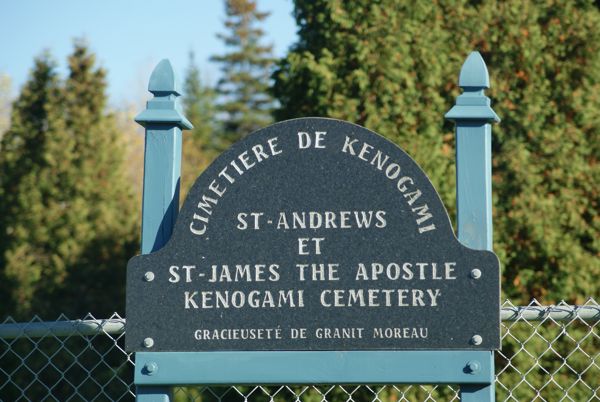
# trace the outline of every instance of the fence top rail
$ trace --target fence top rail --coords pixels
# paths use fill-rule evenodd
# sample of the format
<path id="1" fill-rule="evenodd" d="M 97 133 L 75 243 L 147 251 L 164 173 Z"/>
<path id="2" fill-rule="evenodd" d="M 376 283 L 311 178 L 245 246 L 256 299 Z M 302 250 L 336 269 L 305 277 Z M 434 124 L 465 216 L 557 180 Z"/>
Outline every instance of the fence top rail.
<path id="1" fill-rule="evenodd" d="M 51 336 L 58 337 L 66 337 L 75 335 L 80 336 L 91 336 L 101 334 L 117 335 L 125 332 L 125 318 L 112 318 L 110 319 L 99 319 L 69 320 L 17 323 L 18 322 L 0 324 L 0 338 L 5 339 L 11 339 L 23 337 L 38 338 Z"/>
<path id="2" fill-rule="evenodd" d="M 596 304 L 589 305 L 571 305 L 539 306 L 534 305 L 526 306 L 504 306 L 501 310 L 501 320 L 510 322 L 521 321 L 543 321 L 549 319 L 553 321 L 570 321 L 576 319 L 592 322 L 600 321 L 600 305 Z"/>
<path id="3" fill-rule="evenodd" d="M 111 318 L 107 319 L 88 319 L 47 321 L 13 322 L 9 319 L 0 324 L 0 339 L 11 339 L 23 337 L 38 338 L 52 336 L 56 337 L 81 336 L 92 336 L 100 334 L 119 335 L 125 332 L 126 318 Z M 592 303 L 584 305 L 568 305 L 564 304 L 553 306 L 534 305 L 524 306 L 504 306 L 501 310 L 501 320 L 506 322 L 527 321 L 571 321 L 577 319 L 588 322 L 600 322 L 600 304 Z"/>

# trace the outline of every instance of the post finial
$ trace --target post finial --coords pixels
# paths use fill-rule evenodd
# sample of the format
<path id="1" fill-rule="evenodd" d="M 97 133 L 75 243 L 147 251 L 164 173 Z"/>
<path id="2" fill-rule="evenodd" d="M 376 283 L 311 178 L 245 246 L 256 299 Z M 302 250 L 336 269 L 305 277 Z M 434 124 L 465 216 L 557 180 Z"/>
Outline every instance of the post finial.
<path id="1" fill-rule="evenodd" d="M 178 85 L 173 67 L 168 59 L 163 59 L 158 64 L 153 71 L 149 80 L 148 90 L 153 93 L 160 92 L 168 92 L 180 95 Z"/>
<path id="2" fill-rule="evenodd" d="M 484 61 L 480 53 L 475 51 L 468 56 L 461 69 L 459 77 L 459 86 L 463 88 L 466 87 L 490 88 L 488 71 Z"/>
<path id="3" fill-rule="evenodd" d="M 185 117 L 181 111 L 177 99 L 180 95 L 178 88 L 178 84 L 173 67 L 168 59 L 162 59 L 155 68 L 152 73 L 149 82 L 148 89 L 155 97 L 148 101 L 146 109 L 135 117 L 135 121 L 145 127 L 151 124 L 163 124 L 175 126 L 181 129 L 190 129 L 194 127 Z"/>
<path id="4" fill-rule="evenodd" d="M 465 120 L 489 122 L 500 122 L 499 118 L 490 106 L 490 99 L 484 94 L 484 90 L 490 87 L 489 76 L 485 62 L 479 52 L 475 51 L 469 54 L 461 69 L 459 77 L 459 86 L 463 89 L 463 93 L 456 98 L 456 104 L 445 116 L 446 119 L 457 121 L 460 120 Z"/>

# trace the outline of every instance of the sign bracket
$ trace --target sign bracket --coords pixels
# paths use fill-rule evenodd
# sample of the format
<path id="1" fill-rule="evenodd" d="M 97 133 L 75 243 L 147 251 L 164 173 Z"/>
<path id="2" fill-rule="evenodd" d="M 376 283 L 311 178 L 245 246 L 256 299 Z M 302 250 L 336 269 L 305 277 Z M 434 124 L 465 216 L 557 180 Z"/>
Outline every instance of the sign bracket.
<path id="1" fill-rule="evenodd" d="M 297 384 L 469 384 L 484 385 L 493 381 L 494 371 L 492 353 L 488 351 L 308 351 L 239 352 L 137 352 L 136 357 L 135 383 L 139 385 L 183 385 L 192 384 L 215 385 L 241 385 L 264 384 L 274 385 Z"/>

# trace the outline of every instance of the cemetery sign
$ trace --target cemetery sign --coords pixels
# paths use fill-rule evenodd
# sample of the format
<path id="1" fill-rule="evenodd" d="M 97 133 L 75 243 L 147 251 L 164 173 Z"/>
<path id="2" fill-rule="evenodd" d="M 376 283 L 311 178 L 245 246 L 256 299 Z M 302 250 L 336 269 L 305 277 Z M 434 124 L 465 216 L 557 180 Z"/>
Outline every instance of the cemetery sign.
<path id="1" fill-rule="evenodd" d="M 368 350 L 465 349 L 484 350 L 499 349 L 499 262 L 493 252 L 469 249 L 456 239 L 446 210 L 427 176 L 404 151 L 379 135 L 354 124 L 325 118 L 304 118 L 278 123 L 253 133 L 226 151 L 199 177 L 186 198 L 169 242 L 161 250 L 132 258 L 127 267 L 127 350 L 136 351 Z"/>

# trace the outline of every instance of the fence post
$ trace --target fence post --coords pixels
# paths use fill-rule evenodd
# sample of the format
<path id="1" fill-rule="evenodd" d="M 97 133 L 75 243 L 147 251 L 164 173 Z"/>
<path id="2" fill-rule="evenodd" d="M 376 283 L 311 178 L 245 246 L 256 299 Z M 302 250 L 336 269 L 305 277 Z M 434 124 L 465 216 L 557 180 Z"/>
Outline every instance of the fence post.
<path id="1" fill-rule="evenodd" d="M 491 122 L 501 121 L 490 106 L 490 99 L 484 95 L 484 90 L 490 87 L 488 71 L 483 59 L 478 52 L 471 52 L 462 67 L 459 78 L 459 85 L 464 91 L 456 100 L 456 105 L 446 114 L 445 118 L 456 122 L 456 168 L 458 239 L 465 245 L 474 249 L 483 249 L 492 251 L 493 246 L 492 229 L 491 157 Z M 488 385 L 461 385 L 461 402 L 486 402 L 495 400 L 495 387 L 493 382 Z M 493 352 L 490 352 L 490 359 L 493 368 Z"/>
<path id="2" fill-rule="evenodd" d="M 146 110 L 136 116 L 135 121 L 145 127 L 145 142 L 142 217 L 142 231 L 141 248 L 142 254 L 148 254 L 161 248 L 170 238 L 178 213 L 182 144 L 182 129 L 189 129 L 193 126 L 181 113 L 176 98 L 180 95 L 172 66 L 168 59 L 163 59 L 155 68 L 150 78 L 148 89 L 154 96 L 147 104 Z M 170 387 L 143 387 L 137 386 L 137 401 L 150 402 L 167 402 L 172 399 Z"/>

